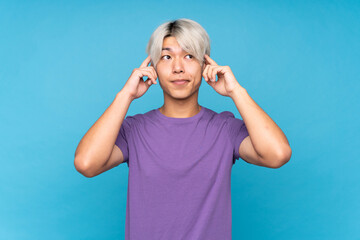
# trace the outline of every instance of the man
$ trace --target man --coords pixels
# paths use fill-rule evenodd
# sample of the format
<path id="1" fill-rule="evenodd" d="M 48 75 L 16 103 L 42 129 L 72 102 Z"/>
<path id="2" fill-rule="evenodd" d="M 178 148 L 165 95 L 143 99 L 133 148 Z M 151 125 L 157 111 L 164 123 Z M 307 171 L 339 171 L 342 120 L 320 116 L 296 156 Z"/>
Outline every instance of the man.
<path id="1" fill-rule="evenodd" d="M 290 160 L 291 149 L 285 135 L 272 119 L 255 103 L 244 88 L 238 83 L 229 66 L 219 66 L 210 56 L 210 42 L 206 31 L 196 22 L 189 19 L 179 19 L 175 21 L 164 23 L 155 30 L 150 39 L 147 49 L 148 56 L 138 68 L 134 70 L 122 89 L 116 96 L 113 102 L 100 118 L 94 124 L 80 142 L 75 154 L 75 168 L 86 177 L 93 177 L 126 161 L 129 168 L 129 178 L 126 221 L 125 239 L 231 239 L 231 206 L 230 183 L 231 169 L 236 159 L 241 158 L 249 163 L 270 168 L 278 168 Z M 202 77 L 216 92 L 233 100 L 243 120 L 238 119 L 229 111 L 218 113 L 198 104 L 198 94 Z M 157 78 L 164 93 L 164 103 L 162 107 L 144 113 L 125 117 L 131 102 L 144 94 L 153 84 L 157 84 Z M 142 77 L 148 78 L 145 82 Z"/>

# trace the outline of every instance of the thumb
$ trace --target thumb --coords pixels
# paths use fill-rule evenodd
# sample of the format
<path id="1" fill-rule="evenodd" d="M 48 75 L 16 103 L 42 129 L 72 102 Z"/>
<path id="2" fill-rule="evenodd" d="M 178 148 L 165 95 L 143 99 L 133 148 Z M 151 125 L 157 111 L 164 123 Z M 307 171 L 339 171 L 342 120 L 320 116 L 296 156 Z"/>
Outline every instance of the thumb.
<path id="1" fill-rule="evenodd" d="M 145 81 L 148 86 L 150 86 L 152 83 L 151 79 L 149 78 Z"/>
<path id="2" fill-rule="evenodd" d="M 213 82 L 209 79 L 210 80 L 206 81 L 210 86 L 212 86 L 216 83 L 214 82 Z"/>

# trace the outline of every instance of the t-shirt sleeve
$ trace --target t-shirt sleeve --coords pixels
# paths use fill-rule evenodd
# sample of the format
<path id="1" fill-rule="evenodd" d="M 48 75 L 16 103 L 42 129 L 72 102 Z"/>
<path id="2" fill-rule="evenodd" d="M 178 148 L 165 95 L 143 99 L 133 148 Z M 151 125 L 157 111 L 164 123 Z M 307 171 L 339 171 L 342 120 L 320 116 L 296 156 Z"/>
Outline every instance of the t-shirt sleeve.
<path id="1" fill-rule="evenodd" d="M 130 127 L 131 129 L 130 122 L 130 118 L 129 116 L 124 119 L 119 132 L 116 140 L 115 143 L 120 149 L 122 153 L 124 158 L 124 162 L 126 162 L 129 160 L 129 156 L 128 139 L 130 135 Z"/>
<path id="2" fill-rule="evenodd" d="M 230 140 L 232 144 L 233 152 L 233 163 L 235 163 L 235 159 L 236 160 L 240 158 L 239 149 L 241 143 L 249 134 L 245 124 L 243 120 L 240 119 L 235 117 L 233 113 L 229 112 L 230 113 L 228 118 L 227 119 L 227 124 Z"/>

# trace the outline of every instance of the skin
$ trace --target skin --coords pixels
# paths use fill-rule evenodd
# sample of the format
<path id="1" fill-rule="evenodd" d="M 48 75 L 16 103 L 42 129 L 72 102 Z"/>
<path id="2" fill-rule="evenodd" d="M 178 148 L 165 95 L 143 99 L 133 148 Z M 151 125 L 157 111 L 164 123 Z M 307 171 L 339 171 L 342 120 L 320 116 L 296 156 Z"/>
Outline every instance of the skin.
<path id="1" fill-rule="evenodd" d="M 163 42 L 163 48 L 169 48 L 172 50 L 163 50 L 159 61 L 156 66 L 156 71 L 159 82 L 164 94 L 164 105 L 158 110 L 166 116 L 177 118 L 185 118 L 193 116 L 199 112 L 201 108 L 198 102 L 198 96 L 199 90 L 202 80 L 202 73 L 206 65 L 202 67 L 200 62 L 193 56 L 182 49 L 178 43 L 175 37 L 166 37 Z M 183 86 L 174 84 L 170 81 L 177 79 L 187 79 L 191 81 Z"/>
<path id="2" fill-rule="evenodd" d="M 171 48 L 173 51 L 163 51 L 161 60 L 157 64 L 156 69 L 152 66 L 150 55 L 143 61 L 139 68 L 135 68 L 123 88 L 117 95 L 114 101 L 83 137 L 76 150 L 74 163 L 77 170 L 87 177 L 93 177 L 118 165 L 124 160 L 121 150 L 114 144 L 118 133 L 132 100 L 142 97 L 152 84 L 157 84 L 156 80 L 159 76 L 159 81 L 164 93 L 164 105 L 158 110 L 163 114 L 169 117 L 180 118 L 192 117 L 198 113 L 201 109 L 198 103 L 198 93 L 202 78 L 220 95 L 230 97 L 234 102 L 250 134 L 242 142 L 239 147 L 240 157 L 250 163 L 261 166 L 273 168 L 278 168 L 289 161 L 292 152 L 285 135 L 272 119 L 262 110 L 237 81 L 229 66 L 219 66 L 215 61 L 205 54 L 204 58 L 205 62 L 203 65 L 181 49 L 174 37 L 168 37 L 163 40 L 163 47 Z M 188 79 L 190 82 L 182 86 L 178 86 L 171 82 L 173 79 Z M 145 82 L 144 76 L 149 77 Z"/>
<path id="3" fill-rule="evenodd" d="M 167 50 L 162 51 L 161 58 L 157 64 L 155 69 L 153 65 L 148 66 L 151 60 L 149 55 L 141 65 L 139 69 L 135 69 L 128 82 L 124 91 L 130 94 L 131 98 L 135 99 L 143 95 L 152 84 L 156 84 L 157 77 L 164 92 L 164 105 L 158 110 L 167 117 L 182 118 L 192 117 L 198 113 L 201 108 L 198 102 L 198 94 L 202 78 L 218 93 L 223 96 L 230 97 L 234 102 L 249 132 L 249 136 L 245 138 L 239 147 L 239 153 L 242 159 L 250 163 L 260 166 L 272 168 L 279 168 L 290 160 L 292 152 L 288 141 L 285 135 L 273 120 L 256 103 L 249 95 L 246 90 L 238 82 L 229 66 L 220 66 L 212 59 L 208 55 L 204 55 L 205 64 L 201 65 L 202 64 L 182 49 L 174 37 L 166 37 L 163 42 L 163 48 L 171 48 L 171 51 Z M 182 86 L 176 85 L 170 81 L 176 79 L 188 79 L 190 82 Z M 144 82 L 142 77 L 147 75 L 149 79 Z"/>
<path id="4" fill-rule="evenodd" d="M 249 132 L 249 136 L 244 139 L 239 148 L 239 153 L 242 159 L 250 163 L 261 166 L 272 168 L 278 168 L 284 165 L 290 160 L 292 153 L 289 143 L 285 135 L 276 123 L 266 113 L 250 96 L 246 90 L 238 82 L 229 66 L 220 66 L 212 59 L 207 55 L 205 55 L 206 65 L 203 75 L 207 83 L 219 94 L 230 97 L 234 102 Z M 217 75 L 218 80 L 215 79 Z"/>

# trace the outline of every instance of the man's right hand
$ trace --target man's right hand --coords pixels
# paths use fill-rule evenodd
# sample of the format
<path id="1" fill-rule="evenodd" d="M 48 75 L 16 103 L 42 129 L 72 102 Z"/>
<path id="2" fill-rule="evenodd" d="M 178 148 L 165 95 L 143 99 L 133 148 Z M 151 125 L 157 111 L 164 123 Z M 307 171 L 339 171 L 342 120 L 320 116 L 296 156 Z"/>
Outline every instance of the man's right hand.
<path id="1" fill-rule="evenodd" d="M 135 68 L 132 73 L 131 75 L 125 84 L 122 90 L 123 91 L 127 92 L 132 99 L 133 100 L 138 98 L 142 96 L 149 88 L 152 84 L 157 84 L 157 74 L 155 68 L 152 66 L 148 66 L 151 61 L 151 59 L 149 55 L 140 66 L 139 68 Z M 148 78 L 145 82 L 143 78 L 145 76 L 149 77 Z"/>

